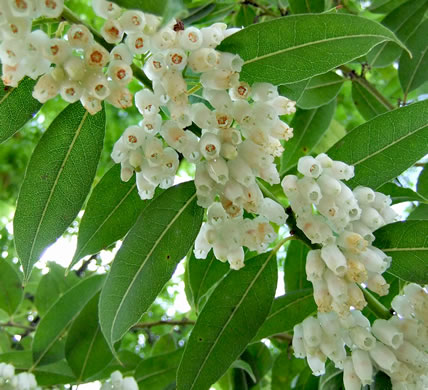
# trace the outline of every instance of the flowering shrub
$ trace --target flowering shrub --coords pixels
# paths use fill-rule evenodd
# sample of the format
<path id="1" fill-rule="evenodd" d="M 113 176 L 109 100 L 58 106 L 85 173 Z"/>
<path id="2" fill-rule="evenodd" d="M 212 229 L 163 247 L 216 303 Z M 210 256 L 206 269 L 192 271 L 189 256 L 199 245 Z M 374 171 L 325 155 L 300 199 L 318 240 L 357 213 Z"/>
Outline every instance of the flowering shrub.
<path id="1" fill-rule="evenodd" d="M 426 1 L 335 2 L 290 0 L 287 7 L 267 1 L 219 2 L 107 0 L 66 4 L 61 0 L 0 0 L 0 52 L 2 88 L 0 92 L 0 141 L 19 142 L 21 128 L 37 128 L 47 123 L 26 167 L 11 225 L 5 215 L 3 258 L 0 264 L 0 389 L 32 390 L 89 383 L 102 390 L 168 389 L 188 390 L 257 388 L 264 389 L 364 388 L 423 389 L 428 388 L 428 261 L 426 205 L 428 201 L 427 168 L 419 176 L 416 191 L 402 185 L 402 179 L 412 180 L 428 152 L 428 105 L 423 99 L 428 75 L 423 67 L 426 51 Z M 61 247 L 58 256 L 67 260 L 67 269 L 51 264 L 49 273 L 40 270 L 49 250 L 76 238 L 74 256 Z M 177 320 L 172 318 L 177 287 L 188 306 Z M 396 109 L 391 101 L 397 94 L 401 97 Z M 406 210 L 394 204 L 413 202 Z M 278 276 L 284 275 L 284 292 L 280 287 Z M 174 330 L 168 334 L 158 329 L 164 326 Z"/>

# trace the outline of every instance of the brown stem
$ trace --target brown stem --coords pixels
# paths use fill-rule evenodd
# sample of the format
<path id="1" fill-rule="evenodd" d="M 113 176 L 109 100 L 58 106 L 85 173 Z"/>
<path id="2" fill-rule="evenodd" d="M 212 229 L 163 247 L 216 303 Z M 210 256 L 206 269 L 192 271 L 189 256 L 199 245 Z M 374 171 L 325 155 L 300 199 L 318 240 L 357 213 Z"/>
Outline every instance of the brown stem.
<path id="1" fill-rule="evenodd" d="M 195 321 L 190 320 L 186 319 L 181 319 L 183 320 L 162 320 L 150 322 L 145 322 L 139 323 L 133 326 L 134 329 L 139 329 L 150 328 L 155 326 L 166 325 L 174 326 L 178 325 L 179 326 L 194 325 Z"/>

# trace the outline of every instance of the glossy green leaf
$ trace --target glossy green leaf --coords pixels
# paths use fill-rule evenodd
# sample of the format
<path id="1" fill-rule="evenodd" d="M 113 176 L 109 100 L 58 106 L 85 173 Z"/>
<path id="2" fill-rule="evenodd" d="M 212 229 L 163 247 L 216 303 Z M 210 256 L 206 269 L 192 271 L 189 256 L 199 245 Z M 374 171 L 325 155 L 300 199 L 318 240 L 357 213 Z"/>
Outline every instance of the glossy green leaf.
<path id="1" fill-rule="evenodd" d="M 395 9 L 382 20 L 382 24 L 394 32 L 399 39 L 405 43 L 410 36 L 421 21 L 428 6 L 428 0 L 410 0 Z M 396 44 L 389 42 L 384 42 L 373 48 L 367 55 L 368 64 L 373 67 L 384 67 L 389 65 L 399 57 L 402 51 L 402 49 Z"/>
<path id="2" fill-rule="evenodd" d="M 356 16 L 344 14 L 310 14 L 289 16 L 249 26 L 225 39 L 219 47 L 219 50 L 238 54 L 244 59 L 244 64 L 241 74 L 241 79 L 250 82 L 270 82 L 276 85 L 300 81 L 326 72 L 365 54 L 374 46 L 385 41 L 394 41 L 401 44 L 392 32 L 376 22 Z"/>
<path id="3" fill-rule="evenodd" d="M 193 301 L 193 304 L 197 310 L 199 310 L 200 300 L 229 270 L 230 268 L 228 263 L 223 263 L 215 258 L 213 251 L 210 251 L 206 259 L 196 259 L 192 251 L 188 261 L 186 271 Z"/>
<path id="4" fill-rule="evenodd" d="M 410 92 L 416 89 L 428 80 L 428 73 L 426 70 L 428 67 L 428 41 L 426 38 L 428 35 L 428 18 L 425 21 L 421 23 L 409 38 L 407 44 L 412 53 L 413 58 L 410 58 L 407 53 L 403 53 L 400 57 L 398 75 L 405 97 Z"/>
<path id="5" fill-rule="evenodd" d="M 287 253 L 284 264 L 284 279 L 285 291 L 288 293 L 292 291 L 301 290 L 312 287 L 312 284 L 307 280 L 305 271 L 306 257 L 309 250 L 306 244 L 299 240 L 292 240 L 288 246 Z"/>
<path id="6" fill-rule="evenodd" d="M 343 370 L 335 368 L 333 363 L 329 362 L 326 366 L 325 374 L 320 377 L 319 385 L 318 390 L 335 390 L 339 389 L 343 387 Z"/>
<path id="7" fill-rule="evenodd" d="M 243 360 L 236 360 L 232 363 L 231 368 L 236 368 L 245 371 L 245 373 L 249 375 L 250 379 L 254 382 L 256 382 L 256 378 L 250 364 Z"/>
<path id="8" fill-rule="evenodd" d="M 31 351 L 15 351 L 17 350 L 9 352 L 0 354 L 0 362 L 11 364 L 17 369 L 27 370 L 31 367 L 32 363 L 32 355 Z"/>
<path id="9" fill-rule="evenodd" d="M 74 321 L 67 336 L 65 347 L 65 357 L 72 370 L 79 382 L 81 382 L 89 378 L 106 367 L 112 359 L 113 356 L 100 328 L 98 318 L 98 310 L 99 292 L 90 300 Z"/>
<path id="10" fill-rule="evenodd" d="M 242 4 L 237 13 L 235 17 L 235 23 L 234 23 L 236 26 L 245 27 L 255 23 L 256 17 L 256 9 L 253 7 L 248 5 Z"/>
<path id="11" fill-rule="evenodd" d="M 23 289 L 21 281 L 19 276 L 12 265 L 10 265 L 6 260 L 2 259 L 0 261 L 0 308 L 10 315 L 14 314 L 21 302 L 23 297 Z"/>
<path id="12" fill-rule="evenodd" d="M 43 317 L 54 302 L 58 299 L 68 290 L 80 280 L 74 272 L 70 273 L 65 277 L 65 268 L 56 263 L 52 262 L 48 264 L 49 268 L 49 272 L 42 277 L 38 285 L 35 297 L 35 305 L 40 316 Z"/>
<path id="13" fill-rule="evenodd" d="M 324 11 L 325 1 L 326 0 L 290 0 L 288 1 L 290 9 L 293 14 L 312 13 L 319 13 Z"/>
<path id="14" fill-rule="evenodd" d="M 355 166 L 355 177 L 346 183 L 353 188 L 358 185 L 368 186 L 375 189 L 396 177 L 428 153 L 428 101 L 422 101 L 382 114 L 352 130 L 328 151 L 329 156 L 334 159 L 342 161 Z"/>
<path id="15" fill-rule="evenodd" d="M 312 110 L 302 110 L 298 109 L 290 124 L 293 129 L 293 137 L 284 144 L 284 152 L 281 158 L 281 176 L 296 166 L 300 157 L 310 154 L 315 149 L 322 139 L 332 120 L 337 103 L 333 101 L 326 105 Z"/>
<path id="16" fill-rule="evenodd" d="M 249 259 L 242 270 L 231 272 L 219 283 L 201 312 L 186 345 L 182 360 L 177 375 L 177 390 L 202 390 L 207 389 L 223 375 L 231 364 L 237 359 L 254 336 L 268 314 L 275 294 L 277 278 L 276 257 L 272 251 Z"/>
<path id="17" fill-rule="evenodd" d="M 386 183 L 379 188 L 378 191 L 390 196 L 393 204 L 410 201 L 418 201 L 424 203 L 428 202 L 428 200 L 420 194 L 408 188 L 401 187 L 393 183 Z"/>
<path id="18" fill-rule="evenodd" d="M 271 390 L 292 390 L 292 384 L 305 367 L 305 361 L 302 359 L 298 359 L 294 357 L 291 351 L 285 350 L 277 357 L 274 363 L 272 371 L 272 377 Z"/>
<path id="19" fill-rule="evenodd" d="M 70 268 L 80 259 L 85 256 L 97 253 L 115 242 L 125 236 L 137 219 L 140 213 L 150 201 L 142 201 L 139 196 L 134 177 L 127 182 L 123 182 L 120 178 L 120 165 L 116 164 L 106 173 L 94 189 L 88 201 L 84 214 L 80 223 L 78 239 L 76 251 L 72 261 L 69 267 Z"/>
<path id="20" fill-rule="evenodd" d="M 340 123 L 336 120 L 334 118 L 331 122 L 329 127 L 320 141 L 314 148 L 313 151 L 314 154 L 324 153 L 347 134 L 345 127 Z"/>
<path id="21" fill-rule="evenodd" d="M 389 107 L 387 103 L 384 98 L 380 98 L 377 94 L 373 93 L 372 86 L 367 83 L 362 83 L 359 78 L 355 78 L 352 83 L 352 96 L 354 104 L 362 116 L 367 120 L 369 120 L 385 112 L 389 111 Z"/>
<path id="22" fill-rule="evenodd" d="M 42 105 L 32 97 L 33 88 L 37 81 L 25 77 L 19 84 L 17 88 L 5 86 L 0 77 L 0 143 L 2 143 L 20 129 L 32 118 L 36 115 Z"/>
<path id="23" fill-rule="evenodd" d="M 426 164 L 425 166 L 419 175 L 417 185 L 417 192 L 426 198 L 428 198 L 428 168 Z"/>
<path id="24" fill-rule="evenodd" d="M 202 5 L 197 7 L 192 8 L 188 10 L 188 15 L 183 19 L 182 20 L 185 25 L 191 25 L 198 22 L 198 21 L 202 19 L 211 13 L 216 7 L 216 5 L 214 1 L 209 1 Z"/>
<path id="25" fill-rule="evenodd" d="M 409 214 L 407 220 L 428 220 L 428 205 L 426 204 L 422 204 L 418 206 Z"/>
<path id="26" fill-rule="evenodd" d="M 307 289 L 299 291 L 293 291 L 275 299 L 270 312 L 262 326 L 253 340 L 258 340 L 277 334 L 291 331 L 295 325 L 303 321 L 307 317 L 317 311 L 317 308 L 313 298 L 313 289 Z"/>
<path id="27" fill-rule="evenodd" d="M 180 362 L 183 353 L 183 349 L 177 349 L 179 350 L 143 359 L 137 367 L 134 376 L 139 386 L 139 390 L 164 390 L 169 384 L 174 383 L 176 376 L 176 372 Z"/>
<path id="28" fill-rule="evenodd" d="M 173 187 L 165 191 L 150 203 L 150 207 L 145 208 L 139 218 L 126 237 L 116 256 L 102 292 L 99 306 L 101 328 L 110 346 L 124 335 L 130 327 L 138 321 L 141 316 L 150 306 L 165 284 L 171 277 L 178 263 L 186 254 L 195 240 L 201 226 L 203 214 L 203 209 L 197 206 L 194 182 L 188 182 Z"/>
<path id="29" fill-rule="evenodd" d="M 78 214 L 86 198 L 95 175 L 103 143 L 105 127 L 105 111 L 103 110 L 92 117 L 82 106 L 80 102 L 76 102 L 63 110 L 56 118 L 42 137 L 35 150 L 28 165 L 25 177 L 19 195 L 14 221 L 15 246 L 24 271 L 24 278 L 28 279 L 33 266 L 47 246 L 53 243 L 66 229 Z"/>
<path id="30" fill-rule="evenodd" d="M 247 369 L 245 370 L 248 377 L 247 381 L 250 387 L 252 387 L 261 382 L 262 380 L 272 367 L 273 361 L 271 353 L 268 347 L 262 342 L 260 342 L 249 345 L 242 355 L 241 359 L 249 364 L 253 374 L 249 373 Z"/>
<path id="31" fill-rule="evenodd" d="M 38 367 L 34 370 L 34 372 L 38 386 L 50 386 L 62 384 L 66 384 L 73 383 L 76 379 L 71 369 L 65 360 L 60 360 L 60 361 L 50 364 Z"/>
<path id="32" fill-rule="evenodd" d="M 428 220 L 411 220 L 409 221 L 399 222 L 387 225 L 375 232 L 376 238 L 374 245 L 379 248 L 392 258 L 392 262 L 388 272 L 404 280 L 421 284 L 428 284 Z"/>
<path id="33" fill-rule="evenodd" d="M 305 90 L 306 87 L 311 79 L 308 79 L 300 81 L 297 82 L 279 85 L 278 88 L 279 93 L 283 96 L 285 96 L 292 100 L 293 100 L 297 103 L 297 102 L 303 94 Z M 319 76 L 314 76 L 317 77 Z"/>
<path id="34" fill-rule="evenodd" d="M 390 377 L 386 374 L 381 371 L 380 371 L 374 376 L 373 380 L 374 379 L 373 383 L 370 385 L 369 389 L 372 390 L 392 390 L 393 388 Z"/>
<path id="35" fill-rule="evenodd" d="M 58 361 L 62 356 L 54 347 L 56 342 L 62 337 L 70 325 L 80 314 L 86 305 L 101 288 L 104 281 L 104 275 L 97 275 L 85 279 L 66 292 L 63 296 L 59 298 L 42 319 L 38 325 L 35 333 L 32 347 L 33 353 L 33 367 Z"/>
<path id="36" fill-rule="evenodd" d="M 374 0 L 368 9 L 372 12 L 377 13 L 387 13 L 392 11 L 399 6 L 409 0 Z"/>

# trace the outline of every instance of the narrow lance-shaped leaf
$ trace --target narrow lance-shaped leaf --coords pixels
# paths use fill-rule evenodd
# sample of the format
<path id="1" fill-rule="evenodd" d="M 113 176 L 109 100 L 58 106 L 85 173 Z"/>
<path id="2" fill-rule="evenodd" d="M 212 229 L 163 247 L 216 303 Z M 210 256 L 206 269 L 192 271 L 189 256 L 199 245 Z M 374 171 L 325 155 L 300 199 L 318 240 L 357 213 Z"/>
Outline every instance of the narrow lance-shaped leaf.
<path id="1" fill-rule="evenodd" d="M 45 248 L 54 242 L 65 230 L 78 214 L 86 198 L 95 175 L 103 143 L 105 126 L 105 111 L 103 110 L 92 117 L 78 102 L 64 109 L 56 118 L 42 137 L 31 157 L 19 195 L 14 221 L 15 246 L 24 271 L 24 278 L 28 279 L 33 266 Z"/>
<path id="2" fill-rule="evenodd" d="M 354 129 L 331 148 L 327 153 L 332 158 L 353 165 L 355 169 L 355 177 L 346 183 L 353 188 L 358 185 L 363 185 L 375 189 L 396 177 L 428 153 L 428 100 L 402 107 L 378 116 Z"/>
<path id="3" fill-rule="evenodd" d="M 69 268 L 76 264 L 78 260 L 87 255 L 96 253 L 112 244 L 123 237 L 129 230 L 135 222 L 143 209 L 151 201 L 144 201 L 140 199 L 134 177 L 127 182 L 123 182 L 120 177 L 120 165 L 116 164 L 106 173 L 94 189 L 87 203 L 84 214 L 80 223 L 77 247 L 75 254 Z"/>
<path id="4" fill-rule="evenodd" d="M 428 199 L 428 169 L 426 165 L 418 177 L 417 188 L 417 192 L 423 196 Z M 406 220 L 428 220 L 428 204 L 419 204 L 410 214 Z"/>
<path id="5" fill-rule="evenodd" d="M 8 138 L 25 125 L 39 110 L 42 104 L 33 98 L 32 95 L 33 88 L 36 83 L 36 81 L 26 78 L 23 79 L 16 88 L 5 86 L 0 77 L 0 143 L 4 142 Z"/>
<path id="6" fill-rule="evenodd" d="M 308 246 L 300 240 L 292 240 L 288 247 L 286 257 L 284 263 L 284 279 L 285 291 L 288 293 L 297 290 L 301 290 L 312 287 L 312 284 L 307 280 L 305 267 L 306 263 L 306 257 L 309 250 Z"/>
<path id="7" fill-rule="evenodd" d="M 42 319 L 37 327 L 32 346 L 33 356 L 33 368 L 39 365 L 51 363 L 59 360 L 62 356 L 51 350 L 55 344 L 64 334 L 68 327 L 79 315 L 86 305 L 101 288 L 105 280 L 104 275 L 96 275 L 85 279 L 66 292 L 63 296 L 59 298 Z"/>
<path id="8" fill-rule="evenodd" d="M 379 188 L 378 191 L 385 194 L 390 196 L 393 204 L 410 201 L 416 201 L 424 203 L 428 203 L 428 199 L 427 199 L 417 192 L 414 191 L 409 188 L 401 187 L 393 183 L 386 183 Z"/>
<path id="9" fill-rule="evenodd" d="M 423 285 L 428 283 L 428 220 L 410 220 L 412 221 L 399 222 L 388 225 L 376 231 L 376 238 L 374 245 L 384 251 L 387 255 L 392 257 L 391 265 L 388 272 L 404 280 L 417 283 Z"/>
<path id="10" fill-rule="evenodd" d="M 0 261 L 0 308 L 10 315 L 11 315 L 15 312 L 22 300 L 24 291 L 23 290 L 20 279 L 18 274 L 13 267 L 6 260 L 2 259 Z"/>
<path id="11" fill-rule="evenodd" d="M 386 13 L 390 12 L 396 8 L 401 4 L 402 4 L 409 0 L 374 0 L 371 4 L 369 8 L 368 8 L 370 12 L 377 13 Z"/>
<path id="12" fill-rule="evenodd" d="M 219 283 L 202 310 L 193 329 L 186 346 L 177 375 L 177 390 L 206 390 L 223 375 L 233 362 L 237 359 L 254 336 L 268 314 L 275 294 L 277 278 L 276 257 L 274 251 L 249 259 L 246 263 L 245 267 L 238 272 L 231 272 Z"/>
<path id="13" fill-rule="evenodd" d="M 343 14 L 323 14 L 296 15 L 256 24 L 248 27 L 226 38 L 219 47 L 219 50 L 238 54 L 245 60 L 240 77 L 247 82 L 269 82 L 275 85 L 300 81 L 326 72 L 340 65 L 364 55 L 374 46 L 385 41 L 394 41 L 403 46 L 391 31 L 378 23 L 361 17 Z"/>
<path id="14" fill-rule="evenodd" d="M 366 83 L 361 82 L 359 78 L 354 78 L 352 82 L 352 98 L 357 109 L 366 120 L 370 120 L 376 116 L 389 111 L 389 105 L 385 98 L 380 98 L 378 94 L 374 93 L 373 87 Z"/>
<path id="15" fill-rule="evenodd" d="M 110 346 L 122 337 L 130 327 L 138 321 L 141 316 L 150 306 L 165 284 L 171 277 L 178 263 L 187 253 L 194 241 L 202 223 L 203 209 L 196 205 L 196 194 L 193 182 L 187 182 L 168 189 L 150 203 L 150 206 L 144 209 L 139 218 L 126 237 L 114 261 L 101 295 L 99 307 L 99 315 L 101 328 Z"/>

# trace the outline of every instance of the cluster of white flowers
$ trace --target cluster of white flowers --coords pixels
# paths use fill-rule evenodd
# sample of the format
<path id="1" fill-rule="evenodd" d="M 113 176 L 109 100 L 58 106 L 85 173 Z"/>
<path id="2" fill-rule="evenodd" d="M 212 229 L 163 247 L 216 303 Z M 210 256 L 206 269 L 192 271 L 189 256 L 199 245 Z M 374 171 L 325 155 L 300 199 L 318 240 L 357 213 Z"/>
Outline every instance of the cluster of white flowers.
<path id="1" fill-rule="evenodd" d="M 367 304 L 358 284 L 364 283 L 373 291 L 380 295 L 387 295 L 389 286 L 381 274 L 390 266 L 391 258 L 371 244 L 375 238 L 373 231 L 395 220 L 398 214 L 390 207 L 391 201 L 389 197 L 365 187 L 359 186 L 352 191 L 342 180 L 350 180 L 354 174 L 353 167 L 339 161 L 334 161 L 325 154 L 321 154 L 315 158 L 308 156 L 302 157 L 298 162 L 298 171 L 303 175 L 302 179 L 292 174 L 283 178 L 282 186 L 296 215 L 297 225 L 314 244 L 320 244 L 322 248 L 308 252 L 306 264 L 307 279 L 312 282 L 314 289 L 314 297 L 320 312 L 328 312 L 333 310 L 341 316 L 347 316 L 351 306 L 360 310 Z"/>
<path id="2" fill-rule="evenodd" d="M 343 369 L 345 390 L 360 390 L 361 386 L 370 385 L 373 381 L 374 374 L 379 370 L 390 376 L 394 390 L 423 390 L 428 388 L 428 294 L 420 285 L 410 284 L 404 288 L 404 295 L 395 296 L 392 306 L 397 314 L 388 320 L 380 319 L 375 320 L 372 326 L 366 317 L 359 310 L 353 310 L 347 318 L 340 318 L 335 312 L 323 313 L 318 313 L 317 317 L 309 317 L 294 327 L 293 344 L 295 356 L 299 358 L 307 358 L 307 362 L 315 375 L 323 375 L 325 371 L 325 364 L 327 357 L 333 362 L 336 368 Z M 345 346 L 349 349 L 349 355 Z"/>
<path id="3" fill-rule="evenodd" d="M 134 378 L 132 377 L 125 377 L 124 379 L 121 373 L 122 372 L 116 371 L 111 374 L 111 375 L 109 379 L 102 385 L 100 390 L 138 390 L 138 385 Z"/>
<path id="4" fill-rule="evenodd" d="M 37 385 L 36 379 L 32 373 L 23 372 L 15 375 L 15 369 L 13 365 L 4 363 L 0 363 L 0 390 L 41 390 Z"/>

